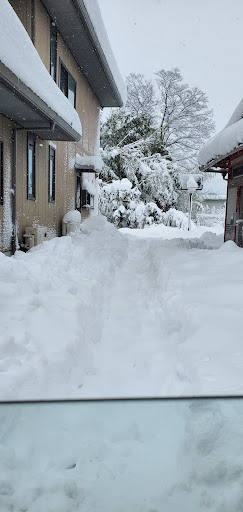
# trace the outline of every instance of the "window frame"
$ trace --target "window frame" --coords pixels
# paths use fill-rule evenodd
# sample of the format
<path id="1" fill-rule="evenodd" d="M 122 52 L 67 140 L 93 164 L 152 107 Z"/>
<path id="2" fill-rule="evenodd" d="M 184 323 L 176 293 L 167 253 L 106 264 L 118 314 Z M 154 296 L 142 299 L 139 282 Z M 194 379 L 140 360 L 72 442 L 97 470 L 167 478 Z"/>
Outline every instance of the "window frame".
<path id="1" fill-rule="evenodd" d="M 94 208 L 94 198 L 95 196 L 90 194 L 87 190 L 82 188 L 81 191 L 81 208 L 95 209 Z M 85 201 L 83 201 L 83 196 L 85 193 Z"/>
<path id="2" fill-rule="evenodd" d="M 76 103 L 77 87 L 77 83 L 70 72 L 61 59 L 60 57 L 59 60 L 59 87 L 70 102 L 72 106 L 76 109 Z M 66 71 L 67 75 L 67 95 L 61 88 L 61 82 L 62 68 Z M 69 92 L 70 89 L 69 86 L 70 79 L 73 80 L 73 81 L 75 85 L 74 100 L 74 104 L 70 101 Z"/>
<path id="3" fill-rule="evenodd" d="M 50 20 L 50 74 L 54 81 L 56 82 L 57 78 L 57 28 L 55 22 L 52 20 Z M 54 49 L 55 59 L 53 64 L 54 70 L 53 75 L 52 72 L 52 50 Z M 52 43 L 54 43 L 54 47 L 53 49 L 52 47 Z"/>
<path id="4" fill-rule="evenodd" d="M 36 139 L 33 135 L 33 134 L 28 133 L 27 136 L 27 199 L 35 201 L 36 199 Z M 32 191 L 30 194 L 29 190 L 30 178 L 29 159 L 29 155 L 30 147 L 32 150 Z"/>
<path id="5" fill-rule="evenodd" d="M 81 211 L 81 193 L 82 187 L 81 189 L 82 181 L 82 175 L 81 171 L 77 171 L 76 174 L 76 182 L 75 187 L 76 185 L 75 196 L 75 209 L 79 211 Z"/>
<path id="6" fill-rule="evenodd" d="M 54 147 L 50 145 L 49 146 L 49 176 L 48 193 L 48 197 L 49 203 L 55 203 L 55 199 L 56 195 L 55 193 L 56 185 L 56 151 Z M 51 174 L 51 162 L 53 163 L 52 172 Z M 52 189 L 52 193 L 51 195 L 51 191 Z"/>
<path id="7" fill-rule="evenodd" d="M 4 148 L 3 142 L 4 141 L 0 140 L 0 206 L 3 206 L 4 200 L 4 181 L 3 170 L 4 172 L 3 163 L 3 146 Z"/>

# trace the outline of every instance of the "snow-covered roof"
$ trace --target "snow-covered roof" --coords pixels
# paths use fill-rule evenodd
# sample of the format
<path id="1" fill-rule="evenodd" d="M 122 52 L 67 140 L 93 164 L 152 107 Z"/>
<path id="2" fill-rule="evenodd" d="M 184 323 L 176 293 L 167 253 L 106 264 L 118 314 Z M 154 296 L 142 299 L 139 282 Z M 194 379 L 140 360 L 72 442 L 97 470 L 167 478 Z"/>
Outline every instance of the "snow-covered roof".
<path id="1" fill-rule="evenodd" d="M 76 111 L 51 77 L 44 65 L 20 20 L 7 0 L 0 0 L 0 61 L 8 69 L 26 86 L 39 98 L 55 113 L 77 132 L 81 136 L 82 131 L 79 117 Z"/>
<path id="2" fill-rule="evenodd" d="M 103 160 L 98 156 L 80 156 L 77 152 L 75 160 L 75 166 L 78 167 L 88 167 L 92 168 L 97 171 L 101 171 L 101 170 L 103 166 Z"/>
<path id="3" fill-rule="evenodd" d="M 126 87 L 117 65 L 105 28 L 97 0 L 74 0 L 71 2 L 67 0 L 42 0 L 42 2 L 49 13 L 54 20 L 64 40 L 91 86 L 99 101 L 101 107 L 118 107 L 123 105 L 126 101 Z"/>
<path id="4" fill-rule="evenodd" d="M 198 159 L 200 167 L 206 167 L 210 165 L 214 165 L 218 162 L 226 157 L 230 154 L 234 153 L 235 150 L 242 149 L 243 145 L 243 98 L 232 115 L 229 121 L 224 129 L 210 139 L 201 149 L 198 156 Z"/>
<path id="5" fill-rule="evenodd" d="M 107 34 L 103 21 L 97 0 L 83 0 L 91 22 L 93 26 L 102 51 L 107 64 L 109 67 L 117 88 L 120 94 L 123 104 L 127 103 L 126 102 L 127 96 L 127 91 L 125 83 L 122 77 L 118 68 L 116 60 L 109 40 Z"/>
<path id="6" fill-rule="evenodd" d="M 217 174 L 211 178 L 204 180 L 204 184 L 202 192 L 204 198 L 213 199 L 225 200 L 226 199 L 227 189 L 227 181 L 222 178 L 221 174 Z"/>

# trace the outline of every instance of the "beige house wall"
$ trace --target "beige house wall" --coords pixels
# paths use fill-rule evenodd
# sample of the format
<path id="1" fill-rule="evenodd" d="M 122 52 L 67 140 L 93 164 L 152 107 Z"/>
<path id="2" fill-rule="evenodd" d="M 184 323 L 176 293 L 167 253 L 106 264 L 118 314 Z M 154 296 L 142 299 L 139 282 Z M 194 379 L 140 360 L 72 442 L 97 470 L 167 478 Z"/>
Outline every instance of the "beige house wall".
<path id="1" fill-rule="evenodd" d="M 32 18 L 31 20 L 32 12 L 32 4 L 31 0 L 9 0 L 9 2 L 15 11 L 21 22 L 25 28 L 31 38 L 33 34 L 32 33 Z"/>
<path id="2" fill-rule="evenodd" d="M 11 249 L 11 235 L 12 231 L 11 227 L 12 219 L 12 212 L 11 208 L 12 200 L 12 175 L 11 171 L 12 167 L 12 133 L 13 123 L 0 114 L 0 140 L 3 141 L 3 173 L 4 195 L 4 199 L 3 206 L 0 206 L 0 250 L 4 252 L 9 252 Z"/>
<path id="3" fill-rule="evenodd" d="M 47 226 L 49 237 L 61 234 L 62 218 L 67 211 L 75 208 L 76 174 L 74 166 L 76 153 L 85 156 L 97 156 L 99 144 L 99 121 L 100 107 L 98 101 L 89 84 L 59 32 L 57 38 L 57 83 L 59 83 L 60 58 L 76 82 L 76 109 L 80 117 L 83 132 L 81 140 L 77 143 L 69 142 L 53 142 L 56 149 L 56 178 L 55 203 L 49 203 L 49 142 L 36 138 L 36 200 L 27 200 L 27 131 L 18 131 L 17 154 L 17 216 L 19 241 L 22 242 L 25 228 L 29 226 Z M 51 19 L 40 0 L 35 0 L 35 46 L 49 73 L 50 67 L 50 33 Z M 0 137 L 4 142 L 4 172 L 7 173 L 6 156 L 12 161 L 12 131 L 15 124 L 0 115 Z M 11 0 L 10 2 L 31 37 L 31 0 Z M 0 250 L 6 249 L 3 243 L 3 218 L 6 207 L 0 207 Z M 5 187 L 7 182 L 5 176 L 4 181 Z"/>

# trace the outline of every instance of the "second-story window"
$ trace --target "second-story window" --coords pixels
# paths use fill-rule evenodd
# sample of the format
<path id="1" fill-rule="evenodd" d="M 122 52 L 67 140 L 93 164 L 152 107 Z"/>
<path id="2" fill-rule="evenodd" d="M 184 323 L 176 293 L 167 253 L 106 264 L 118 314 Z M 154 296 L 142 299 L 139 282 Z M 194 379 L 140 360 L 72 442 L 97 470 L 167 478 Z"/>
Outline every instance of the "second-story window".
<path id="1" fill-rule="evenodd" d="M 3 206 L 3 143 L 4 142 L 0 141 L 0 206 Z"/>
<path id="2" fill-rule="evenodd" d="M 51 22 L 50 42 L 50 72 L 51 76 L 56 83 L 57 67 L 57 31 L 56 26 L 54 22 Z"/>
<path id="3" fill-rule="evenodd" d="M 27 152 L 28 160 L 27 165 L 28 163 L 27 185 L 27 198 L 33 200 L 35 200 L 36 196 L 36 179 L 35 158 L 35 139 L 32 135 L 28 134 L 28 142 L 27 146 L 28 150 Z"/>
<path id="4" fill-rule="evenodd" d="M 67 69 L 62 62 L 61 60 L 60 63 L 60 88 L 64 94 L 69 100 L 74 108 L 76 107 L 76 83 L 75 81 Z"/>

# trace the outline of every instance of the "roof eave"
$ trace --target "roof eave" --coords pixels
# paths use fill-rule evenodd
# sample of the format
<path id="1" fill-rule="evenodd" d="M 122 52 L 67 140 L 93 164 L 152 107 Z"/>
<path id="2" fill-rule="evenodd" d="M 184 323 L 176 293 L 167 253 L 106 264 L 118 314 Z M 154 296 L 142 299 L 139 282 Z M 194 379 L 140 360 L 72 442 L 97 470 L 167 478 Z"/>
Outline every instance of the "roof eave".
<path id="1" fill-rule="evenodd" d="M 67 122 L 58 115 L 40 98 L 29 88 L 8 68 L 0 61 L 0 113 L 14 122 L 18 125 L 27 130 L 31 131 L 44 140 L 55 140 L 78 141 L 81 137 Z"/>
<path id="2" fill-rule="evenodd" d="M 243 144 L 241 144 L 235 148 L 230 152 L 220 156 L 208 162 L 207 164 L 203 165 L 199 165 L 199 169 L 203 172 L 207 172 L 209 168 L 214 167 L 214 166 L 224 168 L 228 165 L 225 164 L 230 160 L 230 157 L 243 150 Z"/>
<path id="3" fill-rule="evenodd" d="M 71 0 L 68 2 L 65 0 L 42 0 L 43 3 L 51 18 L 55 20 L 57 27 L 61 34 L 64 40 L 94 92 L 98 100 L 101 107 L 119 107 L 123 106 L 123 101 L 122 96 L 119 90 L 98 38 L 94 27 L 92 24 L 85 6 L 83 0 Z"/>

